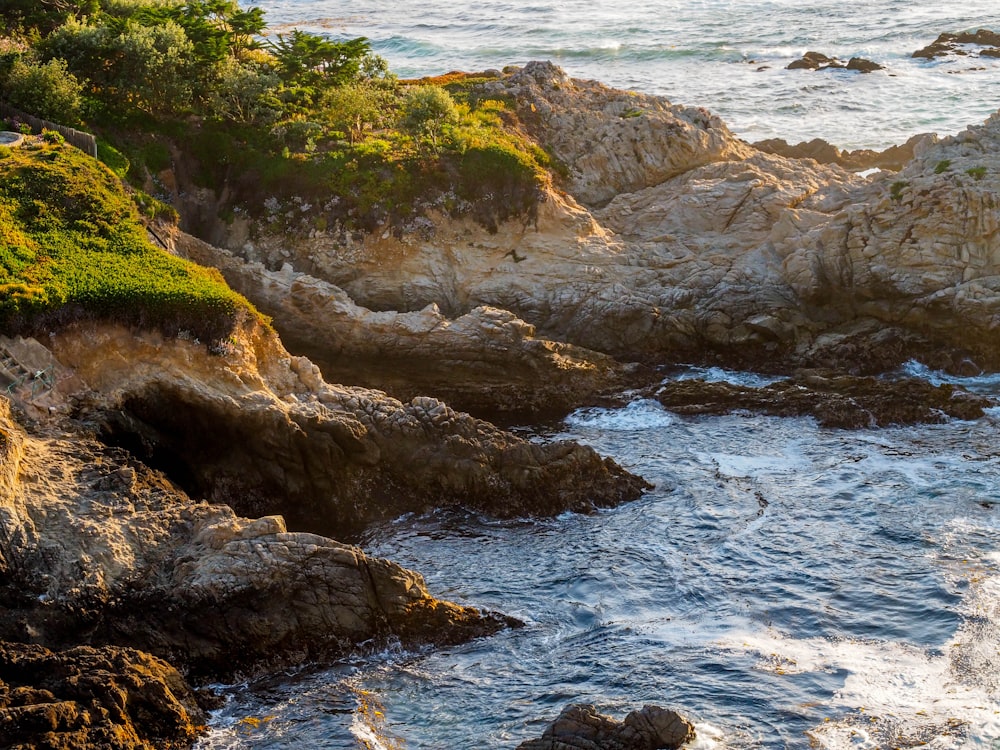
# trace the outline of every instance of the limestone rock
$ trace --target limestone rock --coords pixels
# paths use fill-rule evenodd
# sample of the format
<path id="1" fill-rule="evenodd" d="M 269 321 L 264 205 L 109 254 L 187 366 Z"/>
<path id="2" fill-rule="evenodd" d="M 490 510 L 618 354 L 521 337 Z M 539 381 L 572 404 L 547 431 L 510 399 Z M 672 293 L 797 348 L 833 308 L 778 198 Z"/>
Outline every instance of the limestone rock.
<path id="1" fill-rule="evenodd" d="M 889 147 L 881 151 L 862 149 L 844 151 L 822 139 L 816 139 L 792 145 L 780 138 L 754 142 L 754 147 L 766 152 L 794 159 L 812 159 L 823 164 L 835 164 L 853 171 L 858 171 L 876 168 L 893 171 L 898 171 L 913 158 L 918 144 L 937 139 L 933 134 L 918 134 L 910 138 L 903 144 Z"/>
<path id="2" fill-rule="evenodd" d="M 174 232 L 175 248 L 186 257 L 220 269 L 231 286 L 253 300 L 258 308 L 273 318 L 285 344 L 318 364 L 328 381 L 377 388 L 405 401 L 421 394 L 437 397 L 458 410 L 507 417 L 563 413 L 593 400 L 600 394 L 625 387 L 629 373 L 611 357 L 565 343 L 537 338 L 534 327 L 508 311 L 482 305 L 452 320 L 445 316 L 436 302 L 413 312 L 374 311 L 355 304 L 348 294 L 335 285 L 286 266 L 280 271 L 271 271 L 259 262 L 251 263 L 181 232 Z"/>
<path id="3" fill-rule="evenodd" d="M 945 139 L 920 138 L 887 156 L 886 167 L 897 167 L 913 151 L 900 173 L 859 177 L 836 166 L 760 152 L 737 140 L 711 114 L 569 78 L 554 65 L 538 63 L 484 85 L 483 95 L 512 95 L 525 128 L 569 167 L 564 189 L 548 191 L 533 222 L 508 221 L 489 234 L 469 220 L 428 215 L 433 231 L 383 232 L 345 242 L 335 235 L 300 238 L 257 236 L 248 255 L 287 259 L 291 267 L 336 286 L 363 309 L 411 314 L 436 308 L 451 322 L 482 308 L 506 311 L 533 328 L 536 339 L 565 343 L 625 360 L 651 363 L 694 362 L 790 370 L 800 367 L 833 367 L 856 373 L 893 368 L 913 357 L 935 367 L 1000 369 L 1000 272 L 1000 233 L 996 232 L 1000 117 Z M 834 159 L 856 169 L 867 157 L 862 155 Z M 811 155 L 833 159 L 835 148 L 820 149 Z"/>
<path id="4" fill-rule="evenodd" d="M 532 135 L 570 169 L 566 189 L 584 205 L 602 205 L 618 194 L 651 186 L 700 165 L 725 159 L 737 159 L 749 154 L 748 147 L 732 135 L 721 119 L 701 108 L 672 105 L 664 98 L 611 89 L 596 82 L 571 79 L 559 67 L 547 62 L 531 62 L 515 75 L 483 85 L 486 94 L 510 97 L 516 104 L 519 117 Z"/>
<path id="5" fill-rule="evenodd" d="M 105 748 L 109 750 L 164 750 L 188 748 L 201 730 L 207 717 L 196 702 L 194 693 L 177 671 L 166 662 L 133 649 L 108 647 L 100 648 L 79 647 L 61 652 L 53 652 L 36 645 L 0 642 L 0 749 L 69 750 L 79 748 Z"/>
<path id="6" fill-rule="evenodd" d="M 632 712 L 621 722 L 597 712 L 593 705 L 575 704 L 565 708 L 551 725 L 545 730 L 540 738 L 523 742 L 518 746 L 518 750 L 654 750 L 678 748 L 695 738 L 694 728 L 684 717 L 671 710 L 649 705 L 640 710 Z"/>

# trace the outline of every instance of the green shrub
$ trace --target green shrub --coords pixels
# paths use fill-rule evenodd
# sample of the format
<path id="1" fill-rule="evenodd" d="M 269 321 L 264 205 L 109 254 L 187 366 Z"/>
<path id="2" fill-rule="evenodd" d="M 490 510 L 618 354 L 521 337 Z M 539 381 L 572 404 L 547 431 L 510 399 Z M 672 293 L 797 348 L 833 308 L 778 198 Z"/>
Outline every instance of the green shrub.
<path id="1" fill-rule="evenodd" d="M 113 171 L 118 177 L 123 179 L 129 171 L 131 165 L 129 160 L 124 154 L 109 143 L 101 139 L 97 139 L 97 149 L 98 159 Z"/>
<path id="2" fill-rule="evenodd" d="M 65 138 L 60 132 L 46 129 L 42 133 L 42 137 L 47 143 L 59 145 L 65 143 Z"/>
<path id="3" fill-rule="evenodd" d="M 227 338 L 242 318 L 255 313 L 249 303 L 226 286 L 219 273 L 175 257 L 151 245 L 132 200 L 111 172 L 74 148 L 48 144 L 38 151 L 13 150 L 11 157 L 0 162 L 0 321 L 7 332 L 31 331 L 81 318 L 95 318 L 162 330 L 169 335 L 185 330 L 208 343 Z"/>
<path id="4" fill-rule="evenodd" d="M 893 200 L 899 201 L 901 199 L 903 190 L 908 186 L 908 182 L 904 181 L 894 181 L 890 187 L 890 194 Z"/>
<path id="5" fill-rule="evenodd" d="M 68 69 L 64 60 L 56 59 L 38 64 L 19 58 L 13 65 L 5 86 L 7 99 L 11 105 L 46 119 L 69 125 L 78 125 L 81 120 L 83 86 Z"/>
<path id="6" fill-rule="evenodd" d="M 451 96 L 444 88 L 437 86 L 419 86 L 409 91 L 403 104 L 401 126 L 407 131 L 418 136 L 426 136 L 436 148 L 439 136 L 446 125 L 458 122 L 459 114 L 457 107 Z"/>
<path id="7" fill-rule="evenodd" d="M 986 174 L 987 170 L 985 166 L 975 166 L 977 167 L 972 167 L 966 170 L 967 174 L 977 180 L 981 180 Z"/>
<path id="8" fill-rule="evenodd" d="M 948 170 L 951 165 L 951 160 L 946 159 L 938 162 L 934 169 L 934 174 L 941 174 Z"/>

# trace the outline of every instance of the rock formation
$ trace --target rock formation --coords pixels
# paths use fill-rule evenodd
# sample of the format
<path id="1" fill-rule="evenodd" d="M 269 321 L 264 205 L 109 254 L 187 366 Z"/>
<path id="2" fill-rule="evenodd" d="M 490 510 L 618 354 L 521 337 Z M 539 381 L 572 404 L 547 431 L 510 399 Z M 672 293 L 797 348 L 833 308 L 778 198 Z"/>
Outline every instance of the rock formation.
<path id="1" fill-rule="evenodd" d="M 706 382 L 699 380 L 670 381 L 657 388 L 653 396 L 668 409 L 679 414 L 718 414 L 741 410 L 777 416 L 814 416 L 820 426 L 853 429 L 893 425 L 943 422 L 951 418 L 968 420 L 982 418 L 984 409 L 996 405 L 995 399 L 975 395 L 951 385 L 934 386 L 922 380 L 909 378 L 890 380 L 872 377 L 856 377 L 821 371 L 800 371 L 791 378 L 760 388 L 752 388 L 724 382 Z"/>
<path id="2" fill-rule="evenodd" d="M 451 320 L 484 306 L 508 311 L 533 327 L 540 338 L 569 343 L 622 359 L 662 363 L 692 361 L 787 370 L 804 366 L 834 367 L 859 372 L 882 372 L 914 357 L 938 367 L 1000 368 L 1000 341 L 993 321 L 1000 301 L 997 269 L 1000 241 L 994 222 L 1000 173 L 994 156 L 1000 137 L 1000 117 L 939 142 L 924 138 L 915 147 L 915 156 L 899 174 L 862 179 L 838 168 L 762 153 L 733 137 L 719 119 L 703 111 L 570 78 L 551 64 L 533 63 L 513 75 L 483 84 L 485 95 L 514 100 L 522 124 L 567 170 L 559 191 L 549 192 L 532 222 L 507 221 L 492 235 L 466 220 L 432 216 L 433 232 L 375 233 L 356 242 L 321 233 L 309 238 L 263 236 L 234 249 L 259 258 L 281 259 L 342 289 L 354 302 L 372 310 L 419 311 L 434 303 Z"/>
<path id="3" fill-rule="evenodd" d="M 886 67 L 866 59 L 858 57 L 852 57 L 846 64 L 839 60 L 814 51 L 804 53 L 802 58 L 787 65 L 786 69 L 793 70 L 800 69 L 815 70 L 844 69 L 864 73 L 868 73 L 878 70 L 882 70 Z"/>
<path id="4" fill-rule="evenodd" d="M 522 742 L 517 750 L 673 750 L 696 738 L 694 728 L 686 719 L 672 710 L 651 706 L 630 713 L 620 722 L 597 712 L 594 706 L 578 704 L 568 706 L 544 732 L 540 738 Z"/>
<path id="5" fill-rule="evenodd" d="M 534 418 L 547 413 L 562 414 L 578 406 L 594 402 L 600 394 L 621 391 L 635 374 L 608 356 L 569 344 L 536 338 L 534 327 L 508 311 L 486 306 L 477 307 L 455 319 L 447 319 L 436 303 L 411 312 L 375 311 L 357 305 L 341 288 L 284 264 L 280 271 L 271 271 L 259 262 L 248 262 L 182 232 L 173 232 L 173 246 L 183 256 L 221 270 L 230 286 L 254 300 L 257 307 L 273 318 L 285 344 L 318 364 L 327 380 L 340 383 L 362 383 L 407 401 L 417 395 L 433 395 L 458 410 L 513 419 L 522 414 Z"/>
<path id="6" fill-rule="evenodd" d="M 590 449 L 571 442 L 533 443 L 425 396 L 404 404 L 377 391 L 328 385 L 309 359 L 289 356 L 273 333 L 257 327 L 233 337 L 224 350 L 211 353 L 202 344 L 106 326 L 65 329 L 51 337 L 52 352 L 90 386 L 78 395 L 81 413 L 107 440 L 129 447 L 155 464 L 169 468 L 194 496 L 229 505 L 241 516 L 283 515 L 291 527 L 348 539 L 373 521 L 449 506 L 463 506 L 506 517 L 549 514 L 612 505 L 637 497 L 647 485 Z"/>
<path id="7" fill-rule="evenodd" d="M 169 660 L 190 676 L 202 678 L 338 657 L 364 643 L 447 644 L 489 634 L 516 621 L 432 598 L 419 575 L 319 533 L 351 536 L 373 520 L 455 504 L 503 515 L 547 514 L 617 503 L 637 496 L 647 485 L 588 448 L 572 443 L 534 444 L 423 396 L 404 404 L 379 392 L 328 385 L 308 359 L 289 356 L 273 331 L 247 321 L 227 342 L 209 347 L 197 341 L 91 322 L 68 325 L 40 342 L 9 340 L 5 350 L 44 355 L 60 373 L 41 400 L 21 394 L 19 417 L 0 399 L 0 641 L 10 641 L 11 660 L 34 658 L 31 643 L 47 647 L 130 645 Z M 111 732 L 126 738 L 121 747 L 145 747 L 143 736 L 129 740 L 126 712 L 112 717 L 112 727 L 82 718 L 87 709 L 22 708 L 62 700 L 41 676 L 28 676 L 7 704 L 13 716 L 35 716 L 24 726 L 29 746 L 49 730 Z M 147 676 L 128 680 L 143 696 L 159 679 Z M 71 659 L 83 669 L 88 658 L 74 651 Z M 174 740 L 183 743 L 188 730 L 176 728 Z M 128 701 L 103 692 L 100 700 Z M 149 469 L 140 458 L 168 472 Z M 88 425 L 104 442 L 83 431 Z"/>
<path id="8" fill-rule="evenodd" d="M 130 644 L 170 659 L 194 675 L 230 675 L 237 671 L 340 654 L 362 641 L 395 636 L 410 642 L 452 642 L 495 631 L 508 621 L 432 599 L 419 576 L 384 560 L 370 558 L 357 549 L 307 532 L 288 533 L 281 517 L 238 518 L 228 506 L 193 502 L 161 475 L 136 462 L 128 453 L 70 433 L 31 436 L 16 425 L 4 407 L 0 419 L 4 445 L 0 548 L 0 639 L 35 642 L 63 648 L 80 642 Z"/>
<path id="9" fill-rule="evenodd" d="M 892 171 L 899 171 L 912 159 L 918 146 L 926 140 L 928 144 L 936 140 L 934 134 L 918 134 L 910 138 L 903 144 L 889 147 L 881 151 L 869 149 L 858 149 L 850 151 L 844 151 L 822 139 L 814 139 L 792 145 L 780 138 L 763 140 L 752 144 L 759 150 L 793 159 L 811 159 L 824 164 L 835 164 L 852 171 L 861 171 L 875 168 Z"/>
<path id="10" fill-rule="evenodd" d="M 97 649 L 84 646 L 61 652 L 53 652 L 43 647 L 0 642 L 0 749 L 69 750 L 73 748 L 104 748 L 108 750 L 169 750 L 189 747 L 200 732 L 206 717 L 189 686 L 175 669 L 161 660 L 131 649 L 108 647 Z"/>
<path id="11" fill-rule="evenodd" d="M 949 33 L 943 33 L 931 44 L 913 53 L 911 57 L 932 59 L 954 55 L 964 56 L 970 53 L 962 45 L 969 45 L 980 48 L 974 51 L 980 56 L 991 57 L 1000 57 L 1000 33 L 980 28 L 977 32 Z"/>

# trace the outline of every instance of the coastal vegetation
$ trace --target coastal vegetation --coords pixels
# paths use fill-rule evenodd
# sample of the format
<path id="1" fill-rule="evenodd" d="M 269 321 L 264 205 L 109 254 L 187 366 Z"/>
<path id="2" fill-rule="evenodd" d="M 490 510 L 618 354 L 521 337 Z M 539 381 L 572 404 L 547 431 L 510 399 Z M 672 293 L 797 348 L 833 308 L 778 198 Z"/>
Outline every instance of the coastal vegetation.
<path id="1" fill-rule="evenodd" d="M 162 172 L 177 164 L 190 185 L 227 193 L 219 214 L 227 218 L 243 211 L 284 231 L 307 231 L 339 225 L 351 230 L 371 230 L 388 222 L 397 227 L 432 207 L 455 215 L 468 214 L 490 228 L 513 215 L 531 213 L 549 176 L 549 157 L 523 134 L 512 110 L 503 101 L 479 98 L 474 85 L 492 77 L 456 75 L 422 81 L 399 81 L 364 38 L 333 40 L 296 29 L 286 33 L 269 33 L 261 8 L 243 8 L 234 0 L 68 0 L 48 5 L 16 1 L 0 12 L 0 97 L 27 113 L 94 131 L 100 138 L 99 156 L 135 186 L 166 198 Z"/>
<path id="2" fill-rule="evenodd" d="M 84 318 L 97 318 L 199 338 L 209 345 L 225 341 L 241 320 L 255 314 L 248 302 L 228 288 L 218 272 L 175 257 L 151 244 L 134 199 L 113 173 L 98 162 L 63 143 L 58 134 L 46 133 L 44 137 L 19 148 L 4 148 L 0 155 L 0 322 L 6 332 L 34 332 L 54 323 L 65 323 Z"/>

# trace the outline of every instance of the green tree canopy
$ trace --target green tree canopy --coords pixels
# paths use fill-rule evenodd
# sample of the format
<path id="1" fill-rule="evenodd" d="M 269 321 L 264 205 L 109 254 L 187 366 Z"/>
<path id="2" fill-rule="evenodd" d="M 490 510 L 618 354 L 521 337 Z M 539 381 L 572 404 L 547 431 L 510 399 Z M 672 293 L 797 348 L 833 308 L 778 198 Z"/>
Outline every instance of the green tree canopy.
<path id="1" fill-rule="evenodd" d="M 294 29 L 287 35 L 279 34 L 265 45 L 277 60 L 280 73 L 285 80 L 291 83 L 316 86 L 328 85 L 333 86 L 345 84 L 357 77 L 363 60 L 370 52 L 370 45 L 367 39 L 362 37 L 342 42 L 335 42 L 318 35 Z"/>

